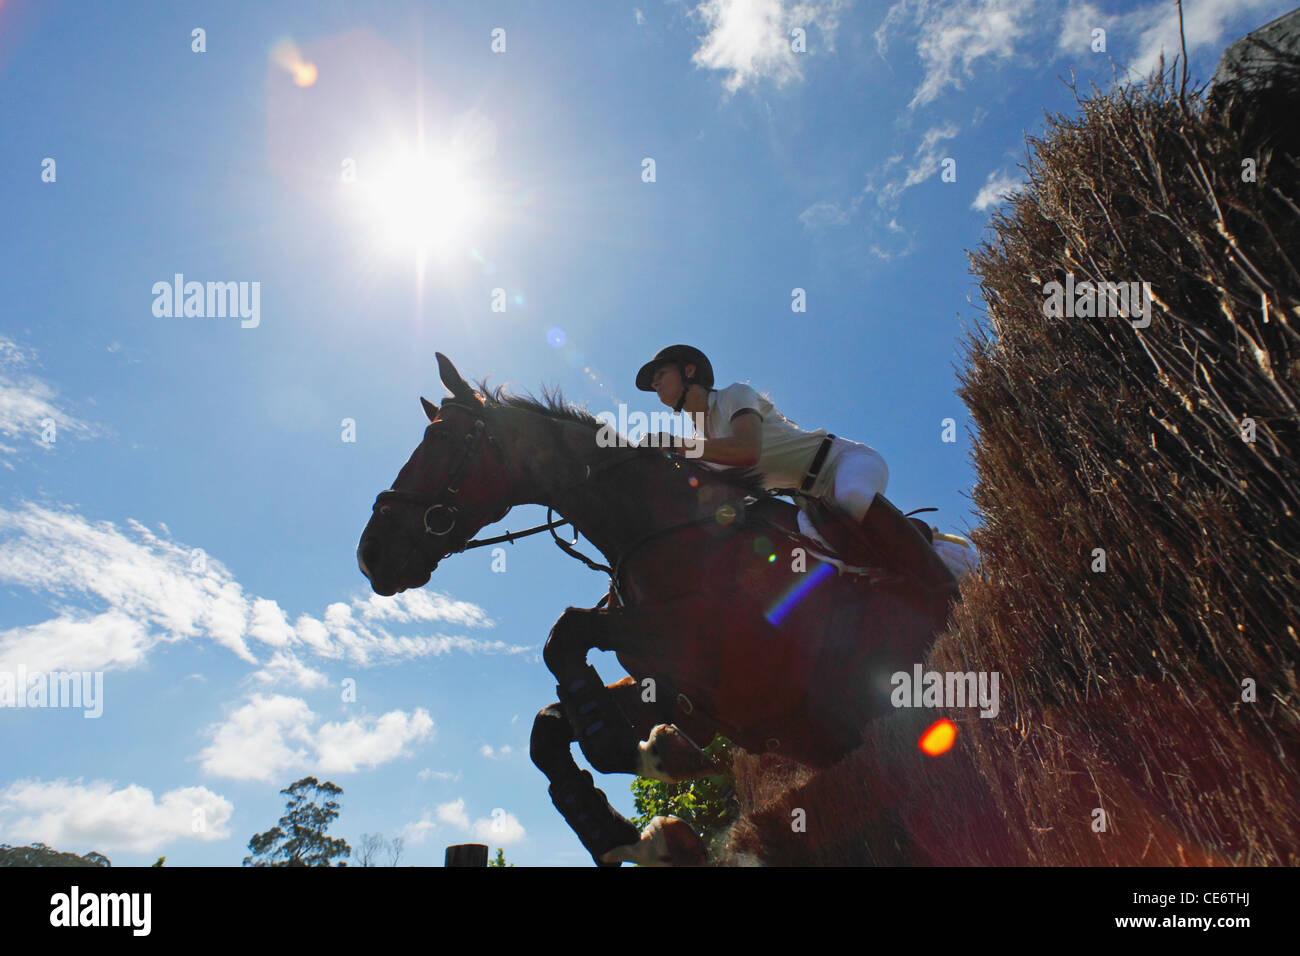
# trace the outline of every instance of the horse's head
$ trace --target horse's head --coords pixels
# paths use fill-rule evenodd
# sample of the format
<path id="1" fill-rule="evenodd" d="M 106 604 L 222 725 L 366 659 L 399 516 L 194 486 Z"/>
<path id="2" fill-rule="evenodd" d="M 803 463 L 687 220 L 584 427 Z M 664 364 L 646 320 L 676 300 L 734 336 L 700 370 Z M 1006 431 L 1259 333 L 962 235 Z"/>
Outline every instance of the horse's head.
<path id="1" fill-rule="evenodd" d="M 509 480 L 503 455 L 492 433 L 489 411 L 447 358 L 437 352 L 441 379 L 453 395 L 440 407 L 420 398 L 429 423 L 422 440 L 387 491 L 379 494 L 357 548 L 358 567 L 370 581 L 375 592 L 386 596 L 425 584 L 442 558 L 461 550 L 481 528 L 501 519 L 510 510 Z"/>

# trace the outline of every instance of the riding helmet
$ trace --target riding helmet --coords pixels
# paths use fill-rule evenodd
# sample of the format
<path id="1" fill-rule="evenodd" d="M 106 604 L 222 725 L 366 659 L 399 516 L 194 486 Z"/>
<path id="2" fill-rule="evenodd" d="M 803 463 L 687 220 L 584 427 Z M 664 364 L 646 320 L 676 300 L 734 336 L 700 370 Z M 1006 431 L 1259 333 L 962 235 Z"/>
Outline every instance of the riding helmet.
<path id="1" fill-rule="evenodd" d="M 683 379 L 685 364 L 695 364 L 697 373 L 686 384 L 698 384 L 707 389 L 712 389 L 714 384 L 714 373 L 710 362 L 703 352 L 691 346 L 678 344 L 662 349 L 652 360 L 641 367 L 636 376 L 636 387 L 643 391 L 654 391 L 652 383 L 655 372 L 662 365 L 669 363 L 676 363 L 683 369 Z"/>

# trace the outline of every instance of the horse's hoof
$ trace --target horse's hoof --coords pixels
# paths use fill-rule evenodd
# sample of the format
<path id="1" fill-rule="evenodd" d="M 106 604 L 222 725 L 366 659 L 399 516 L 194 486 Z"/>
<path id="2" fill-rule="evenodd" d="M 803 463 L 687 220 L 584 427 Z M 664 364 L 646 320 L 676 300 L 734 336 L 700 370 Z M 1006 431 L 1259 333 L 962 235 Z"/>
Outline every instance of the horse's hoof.
<path id="1" fill-rule="evenodd" d="M 687 823 L 675 817 L 656 816 L 644 830 L 638 843 L 616 847 L 603 855 L 600 860 L 606 863 L 629 862 L 645 866 L 696 866 L 704 864 L 707 859 L 704 844 Z"/>
<path id="2" fill-rule="evenodd" d="M 673 782 L 705 776 L 713 776 L 724 772 L 715 762 L 684 734 L 673 725 L 661 724 L 654 727 L 647 740 L 638 744 L 637 775 L 645 778 Z"/>

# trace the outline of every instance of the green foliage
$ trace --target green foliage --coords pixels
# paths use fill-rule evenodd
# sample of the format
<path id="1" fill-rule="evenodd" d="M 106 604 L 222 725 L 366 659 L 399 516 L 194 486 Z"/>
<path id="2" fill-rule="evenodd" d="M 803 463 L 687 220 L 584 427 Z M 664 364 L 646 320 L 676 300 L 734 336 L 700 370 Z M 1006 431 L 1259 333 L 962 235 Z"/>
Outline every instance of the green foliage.
<path id="1" fill-rule="evenodd" d="M 0 867 L 13 866 L 68 867 L 111 867 L 110 861 L 102 855 L 92 851 L 83 857 L 72 853 L 56 851 L 41 843 L 35 843 L 29 846 L 17 847 L 6 844 L 0 844 Z"/>
<path id="2" fill-rule="evenodd" d="M 672 783 L 637 777 L 632 782 L 631 787 L 635 802 L 635 814 L 630 821 L 642 830 L 656 816 L 676 816 L 691 826 L 707 846 L 725 831 L 739 814 L 739 807 L 729 777 L 724 775 Z M 731 743 L 719 734 L 703 751 L 726 765 Z"/>
<path id="3" fill-rule="evenodd" d="M 164 867 L 166 857 L 161 855 L 153 865 L 152 863 L 152 868 L 160 868 Z"/>
<path id="4" fill-rule="evenodd" d="M 498 848 L 496 856 L 494 859 L 489 861 L 487 865 L 489 867 L 498 867 L 503 868 L 507 866 L 514 867 L 513 863 L 507 864 L 505 860 L 503 848 Z"/>
<path id="5" fill-rule="evenodd" d="M 328 781 L 322 784 L 313 777 L 305 777 L 280 792 L 289 796 L 285 815 L 281 817 L 278 825 L 263 833 L 255 835 L 248 844 L 252 854 L 243 860 L 244 866 L 330 866 L 333 858 L 350 856 L 351 849 L 346 840 L 326 837 L 325 831 L 338 814 L 339 803 L 334 799 L 344 791 Z"/>

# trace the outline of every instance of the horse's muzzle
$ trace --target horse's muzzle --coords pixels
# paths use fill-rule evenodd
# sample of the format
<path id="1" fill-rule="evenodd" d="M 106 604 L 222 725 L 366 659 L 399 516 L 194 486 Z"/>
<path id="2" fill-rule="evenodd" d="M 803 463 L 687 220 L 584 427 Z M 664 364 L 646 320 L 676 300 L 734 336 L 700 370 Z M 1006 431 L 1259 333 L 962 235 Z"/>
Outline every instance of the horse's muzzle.
<path id="1" fill-rule="evenodd" d="M 437 568 L 439 561 L 434 559 L 431 567 L 423 567 L 424 562 L 417 549 L 411 548 L 397 567 L 393 568 L 390 562 L 386 562 L 385 546 L 378 539 L 364 533 L 357 549 L 357 561 L 359 570 L 371 583 L 373 591 L 382 596 L 391 596 L 402 591 L 421 587 L 429 581 L 432 573 Z"/>

